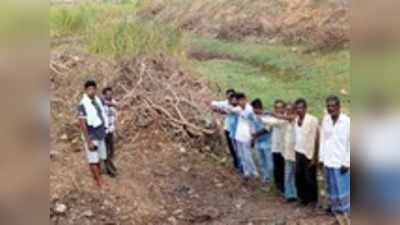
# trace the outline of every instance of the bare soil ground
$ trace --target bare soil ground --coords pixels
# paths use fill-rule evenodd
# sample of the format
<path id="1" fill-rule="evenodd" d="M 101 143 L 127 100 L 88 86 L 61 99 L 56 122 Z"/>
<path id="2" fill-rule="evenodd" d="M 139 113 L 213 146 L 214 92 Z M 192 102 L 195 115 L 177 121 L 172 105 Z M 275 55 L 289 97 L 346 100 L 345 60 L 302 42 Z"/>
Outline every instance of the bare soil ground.
<path id="1" fill-rule="evenodd" d="M 119 145 L 116 162 L 122 174 L 116 179 L 106 179 L 110 186 L 108 191 L 101 192 L 97 191 L 92 181 L 82 152 L 78 153 L 69 153 L 69 157 L 59 155 L 52 161 L 51 171 L 64 171 L 52 180 L 53 185 L 63 185 L 59 192 L 52 193 L 52 202 L 54 206 L 58 203 L 67 204 L 68 210 L 63 214 L 54 213 L 52 219 L 55 224 L 65 225 L 80 224 L 204 224 L 227 224 L 231 225 L 242 224 L 296 224 L 313 225 L 334 224 L 334 220 L 321 212 L 286 203 L 272 192 L 262 190 L 258 182 L 245 183 L 230 169 L 213 161 L 210 157 L 203 153 L 191 149 L 183 150 L 179 145 L 155 138 L 149 143 L 149 137 L 158 137 L 157 129 L 139 135 L 132 144 L 123 146 Z M 59 145 L 64 147 L 68 151 L 69 145 Z"/>
<path id="2" fill-rule="evenodd" d="M 246 183 L 234 173 L 226 159 L 225 148 L 214 118 L 207 112 L 201 100 L 213 97 L 206 83 L 191 76 L 190 72 L 176 62 L 163 56 L 129 59 L 113 62 L 86 54 L 79 50 L 58 51 L 54 50 L 50 58 L 52 105 L 50 183 L 51 222 L 55 225 L 112 225 L 151 224 L 156 225 L 169 224 L 173 225 L 194 224 L 232 225 L 247 224 L 277 224 L 328 225 L 335 223 L 334 219 L 326 216 L 322 212 L 285 203 L 274 191 L 256 181 Z M 83 81 L 89 77 L 98 80 L 100 85 L 113 85 L 121 105 L 121 111 L 115 162 L 119 169 L 120 174 L 116 179 L 106 178 L 109 187 L 103 191 L 97 190 L 91 177 L 79 139 L 79 132 L 76 126 L 75 112 Z M 194 102 L 200 106 L 189 106 Z"/>

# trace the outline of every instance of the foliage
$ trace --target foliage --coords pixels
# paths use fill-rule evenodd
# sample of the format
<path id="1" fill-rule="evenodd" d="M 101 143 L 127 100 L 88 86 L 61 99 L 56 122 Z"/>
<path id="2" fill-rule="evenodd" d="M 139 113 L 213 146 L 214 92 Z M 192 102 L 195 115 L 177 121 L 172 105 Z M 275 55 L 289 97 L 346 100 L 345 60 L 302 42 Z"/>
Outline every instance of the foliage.
<path id="1" fill-rule="evenodd" d="M 180 46 L 182 36 L 179 31 L 168 26 L 164 26 L 154 22 L 141 20 L 135 16 L 135 9 L 136 5 L 131 3 L 119 4 L 107 4 L 106 3 L 97 5 L 91 4 L 85 4 L 77 6 L 56 6 L 51 8 L 50 13 L 50 27 L 52 35 L 78 35 L 91 52 L 98 54 L 110 56 L 119 56 L 127 54 L 131 55 L 135 55 L 143 53 L 150 53 L 162 52 L 175 53 Z"/>
<path id="2" fill-rule="evenodd" d="M 216 59 L 204 61 L 194 61 L 193 64 L 198 71 L 206 77 L 224 89 L 231 87 L 241 90 L 247 93 L 251 98 L 260 97 L 270 109 L 275 98 L 281 98 L 292 101 L 299 97 L 304 97 L 309 100 L 311 112 L 321 116 L 324 110 L 324 98 L 332 93 L 338 95 L 343 99 L 346 110 L 349 110 L 350 100 L 349 92 L 350 80 L 350 55 L 348 51 L 344 50 L 325 54 L 321 53 L 308 54 L 304 54 L 293 52 L 291 48 L 280 46 L 271 46 L 259 44 L 239 42 L 230 42 L 218 41 L 210 39 L 198 39 L 191 43 L 196 48 L 202 48 L 211 52 L 215 52 L 231 56 L 230 60 L 224 59 Z"/>

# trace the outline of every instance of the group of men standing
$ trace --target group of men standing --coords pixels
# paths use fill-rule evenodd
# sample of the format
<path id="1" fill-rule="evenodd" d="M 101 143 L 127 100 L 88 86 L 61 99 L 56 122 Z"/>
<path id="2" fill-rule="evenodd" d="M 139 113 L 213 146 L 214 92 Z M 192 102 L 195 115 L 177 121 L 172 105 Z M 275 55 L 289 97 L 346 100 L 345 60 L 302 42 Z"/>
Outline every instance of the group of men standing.
<path id="1" fill-rule="evenodd" d="M 78 110 L 79 114 L 79 123 L 86 154 L 90 169 L 98 187 L 102 188 L 105 184 L 102 178 L 102 174 L 107 174 L 112 177 L 117 176 L 117 170 L 112 160 L 114 157 L 114 136 L 116 125 L 116 109 L 117 105 L 113 97 L 113 93 L 112 88 L 108 87 L 104 88 L 101 97 L 97 97 L 97 85 L 95 81 L 90 80 L 85 82 L 84 87 L 84 93 L 80 102 Z"/>
<path id="2" fill-rule="evenodd" d="M 330 96 L 326 98 L 326 114 L 320 124 L 318 118 L 308 113 L 308 104 L 304 98 L 299 98 L 294 103 L 281 100 L 275 100 L 273 112 L 265 112 L 261 99 L 255 99 L 249 104 L 245 94 L 229 88 L 226 92 L 226 100 L 210 102 L 210 106 L 213 111 L 226 115 L 225 120 L 225 133 L 234 166 L 238 172 L 246 179 L 258 177 L 259 173 L 253 158 L 252 147 L 254 146 L 258 153 L 262 181 L 266 183 L 274 183 L 276 187 L 283 195 L 287 202 L 298 202 L 303 205 L 317 206 L 319 202 L 319 187 L 317 177 L 319 169 L 324 173 L 325 187 L 328 197 L 328 206 L 326 210 L 330 213 L 341 217 L 345 222 L 349 223 L 348 213 L 350 212 L 350 117 L 341 111 L 341 102 L 337 96 Z"/>
<path id="3" fill-rule="evenodd" d="M 259 173 L 254 160 L 252 150 L 253 146 L 257 149 L 262 181 L 266 183 L 274 183 L 276 187 L 283 195 L 287 202 L 298 202 L 304 205 L 317 205 L 319 198 L 319 193 L 317 175 L 320 168 L 325 174 L 325 186 L 329 201 L 327 211 L 336 215 L 343 215 L 347 222 L 350 209 L 350 119 L 345 113 L 341 112 L 341 102 L 337 96 L 329 96 L 326 100 L 326 114 L 320 124 L 317 118 L 307 112 L 308 106 L 307 101 L 303 98 L 298 99 L 293 103 L 275 99 L 273 112 L 265 111 L 261 99 L 256 99 L 249 103 L 245 94 L 229 88 L 226 92 L 226 100 L 210 102 L 210 106 L 213 111 L 226 115 L 224 127 L 227 141 L 232 158 L 234 167 L 246 180 L 258 177 Z M 101 176 L 104 172 L 114 178 L 117 174 L 117 170 L 112 161 L 114 154 L 114 139 L 117 105 L 113 97 L 113 93 L 110 87 L 104 88 L 101 97 L 97 97 L 97 85 L 95 81 L 89 80 L 84 85 L 84 93 L 79 105 L 79 120 L 87 158 L 92 173 L 97 185 L 102 188 L 105 184 Z"/>

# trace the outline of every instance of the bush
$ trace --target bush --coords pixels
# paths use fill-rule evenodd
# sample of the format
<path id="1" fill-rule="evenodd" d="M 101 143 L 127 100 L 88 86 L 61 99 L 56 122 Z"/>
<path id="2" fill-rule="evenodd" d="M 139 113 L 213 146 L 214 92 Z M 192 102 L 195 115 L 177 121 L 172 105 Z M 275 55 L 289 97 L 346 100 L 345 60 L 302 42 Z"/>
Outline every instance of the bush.
<path id="1" fill-rule="evenodd" d="M 86 30 L 91 24 L 95 22 L 98 11 L 90 5 L 84 5 L 86 6 L 72 7 L 52 7 L 50 11 L 50 28 L 54 33 L 59 34 L 80 34 Z"/>
<path id="2" fill-rule="evenodd" d="M 131 21 L 124 20 L 124 21 L 109 22 L 98 24 L 89 32 L 86 38 L 86 41 L 90 51 L 97 54 L 119 56 L 127 54 L 136 55 L 145 53 L 168 52 L 174 52 L 179 48 L 181 40 L 181 34 L 174 29 L 153 23 L 135 20 Z"/>
<path id="3" fill-rule="evenodd" d="M 139 20 L 135 15 L 135 9 L 136 5 L 131 3 L 121 4 L 104 3 L 99 5 L 90 4 L 86 4 L 78 6 L 56 6 L 51 8 L 50 15 L 50 27 L 52 35 L 63 35 L 80 36 L 83 43 L 87 46 L 89 51 L 102 55 L 119 56 L 126 54 L 135 55 L 145 53 L 154 53 L 163 52 L 174 53 L 179 47 L 181 42 L 182 36 L 178 30 L 171 27 L 148 21 Z"/>

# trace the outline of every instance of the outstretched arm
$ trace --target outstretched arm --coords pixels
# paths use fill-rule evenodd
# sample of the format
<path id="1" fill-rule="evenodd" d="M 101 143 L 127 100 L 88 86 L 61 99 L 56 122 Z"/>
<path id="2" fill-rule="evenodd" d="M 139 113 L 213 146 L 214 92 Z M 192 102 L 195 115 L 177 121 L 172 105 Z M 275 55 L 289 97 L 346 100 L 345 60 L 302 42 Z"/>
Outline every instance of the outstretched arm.
<path id="1" fill-rule="evenodd" d="M 267 126 L 275 127 L 279 127 L 285 124 L 287 122 L 284 120 L 280 119 L 270 116 L 263 116 L 259 118 L 261 119 L 261 121 Z"/>
<path id="2" fill-rule="evenodd" d="M 227 113 L 226 110 L 229 105 L 228 105 L 227 101 L 211 101 L 209 104 L 210 107 L 213 112 L 222 113 L 220 114 L 225 114 Z"/>
<path id="3" fill-rule="evenodd" d="M 285 115 L 274 113 L 271 114 L 271 115 L 276 118 L 281 120 L 285 120 L 291 122 L 295 120 L 297 116 L 295 115 Z"/>

